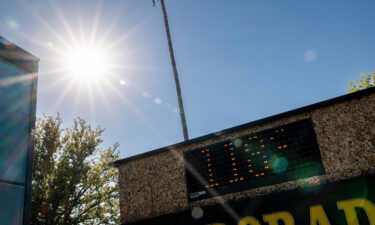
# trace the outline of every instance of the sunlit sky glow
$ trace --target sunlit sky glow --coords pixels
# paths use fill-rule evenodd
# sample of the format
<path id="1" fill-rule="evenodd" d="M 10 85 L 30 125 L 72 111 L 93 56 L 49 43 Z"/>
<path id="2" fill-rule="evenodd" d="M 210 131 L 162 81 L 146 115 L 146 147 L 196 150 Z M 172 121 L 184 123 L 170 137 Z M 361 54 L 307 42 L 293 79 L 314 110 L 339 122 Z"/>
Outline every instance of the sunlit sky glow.
<path id="1" fill-rule="evenodd" d="M 261 0 L 245 1 L 209 0 L 166 0 L 176 57 L 185 104 L 188 125 L 191 137 L 195 137 L 345 94 L 348 80 L 360 72 L 375 71 L 374 19 L 375 1 L 357 1 L 265 1 Z M 182 141 L 176 94 L 160 7 L 153 8 L 151 0 L 122 1 L 112 0 L 68 0 L 64 1 L 50 0 L 2 0 L 0 10 L 0 35 L 14 42 L 40 58 L 37 116 L 60 114 L 68 127 L 74 118 L 80 116 L 94 126 L 99 125 L 105 128 L 104 145 L 108 146 L 115 142 L 120 143 L 121 156 L 126 157 Z"/>

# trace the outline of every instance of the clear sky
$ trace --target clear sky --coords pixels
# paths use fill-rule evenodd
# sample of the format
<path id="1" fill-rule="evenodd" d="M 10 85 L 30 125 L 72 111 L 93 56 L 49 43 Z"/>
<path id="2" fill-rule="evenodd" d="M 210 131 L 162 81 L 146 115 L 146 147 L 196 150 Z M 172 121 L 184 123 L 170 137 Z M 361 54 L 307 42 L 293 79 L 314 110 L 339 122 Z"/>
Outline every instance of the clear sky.
<path id="1" fill-rule="evenodd" d="M 209 0 L 166 0 L 175 52 L 181 83 L 189 131 L 192 138 L 224 129 L 345 94 L 348 81 L 362 71 L 375 71 L 375 1 L 355 0 Z M 75 117 L 80 116 L 95 126 L 100 125 L 106 129 L 104 137 L 104 147 L 118 141 L 122 158 L 183 141 L 176 94 L 160 6 L 153 8 L 151 0 L 66 0 L 62 1 L 34 0 L 0 0 L 0 35 L 14 42 L 40 58 L 37 116 L 61 114 L 66 126 L 70 125 Z M 87 64 L 95 66 L 100 60 L 106 60 L 105 72 L 92 78 L 76 79 L 71 70 L 67 70 L 66 56 L 81 46 L 95 46 L 107 53 L 93 59 Z"/>

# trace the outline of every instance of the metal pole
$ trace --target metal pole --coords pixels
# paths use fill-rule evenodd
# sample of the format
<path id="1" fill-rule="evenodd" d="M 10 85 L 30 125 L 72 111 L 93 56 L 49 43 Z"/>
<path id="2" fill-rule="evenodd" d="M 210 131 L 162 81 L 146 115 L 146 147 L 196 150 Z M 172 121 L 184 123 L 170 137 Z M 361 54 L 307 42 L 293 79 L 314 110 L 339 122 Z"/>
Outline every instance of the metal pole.
<path id="1" fill-rule="evenodd" d="M 176 88 L 178 98 L 179 110 L 183 132 L 184 137 L 184 141 L 189 140 L 188 134 L 188 130 L 187 128 L 185 115 L 182 98 L 181 91 L 178 74 L 174 54 L 172 42 L 170 32 L 167 14 L 165 5 L 164 0 L 160 0 L 161 5 L 163 13 L 164 21 L 166 32 L 167 37 L 170 56 L 173 72 Z"/>

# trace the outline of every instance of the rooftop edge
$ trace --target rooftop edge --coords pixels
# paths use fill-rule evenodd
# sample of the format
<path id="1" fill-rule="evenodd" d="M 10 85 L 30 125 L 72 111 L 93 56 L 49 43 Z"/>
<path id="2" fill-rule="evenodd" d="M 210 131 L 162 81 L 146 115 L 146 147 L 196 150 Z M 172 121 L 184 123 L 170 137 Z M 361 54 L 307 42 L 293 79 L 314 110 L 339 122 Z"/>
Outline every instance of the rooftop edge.
<path id="1" fill-rule="evenodd" d="M 40 61 L 40 59 L 12 42 L 1 36 L 0 37 L 0 58 L 8 61 L 28 71 L 32 70 L 36 70 L 36 69 L 32 67 L 30 69 L 30 65 L 36 63 Z M 34 72 L 36 71 L 32 71 L 30 72 Z"/>
<path id="2" fill-rule="evenodd" d="M 122 164 L 139 159 L 147 157 L 167 151 L 171 149 L 188 145 L 192 144 L 217 137 L 219 132 L 220 136 L 221 135 L 233 133 L 237 131 L 252 127 L 258 125 L 265 123 L 271 122 L 290 116 L 294 114 L 298 114 L 310 111 L 327 106 L 338 103 L 351 100 L 358 98 L 364 97 L 369 95 L 375 93 L 375 86 L 367 89 L 343 95 L 330 99 L 295 109 L 278 114 L 267 117 L 247 123 L 236 126 L 219 131 L 208 134 L 185 141 L 180 142 L 167 146 L 159 148 L 146 152 L 125 158 L 112 162 L 112 166 L 118 167 Z"/>

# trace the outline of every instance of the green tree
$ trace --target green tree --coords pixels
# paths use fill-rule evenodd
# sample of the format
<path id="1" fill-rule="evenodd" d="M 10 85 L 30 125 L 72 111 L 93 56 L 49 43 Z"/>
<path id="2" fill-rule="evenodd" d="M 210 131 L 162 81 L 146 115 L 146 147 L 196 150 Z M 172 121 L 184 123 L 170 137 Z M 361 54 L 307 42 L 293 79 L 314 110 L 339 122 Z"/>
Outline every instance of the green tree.
<path id="1" fill-rule="evenodd" d="M 349 82 L 349 87 L 348 92 L 350 93 L 365 89 L 372 87 L 375 87 L 375 72 L 372 72 L 372 74 L 368 72 L 366 73 L 363 72 L 359 74 L 359 79 L 357 79 L 357 78 L 352 81 Z"/>
<path id="2" fill-rule="evenodd" d="M 31 224 L 36 225 L 62 225 L 107 224 L 119 224 L 119 203 L 117 175 L 117 170 L 109 165 L 109 163 L 119 159 L 118 144 L 115 144 L 111 147 L 102 150 L 99 146 L 102 142 L 101 135 L 104 130 L 101 127 L 93 128 L 82 119 L 75 119 L 72 127 L 65 129 L 61 128 L 62 121 L 60 117 L 45 116 L 44 118 L 37 119 L 35 133 L 35 145 L 32 190 L 31 213 Z"/>

